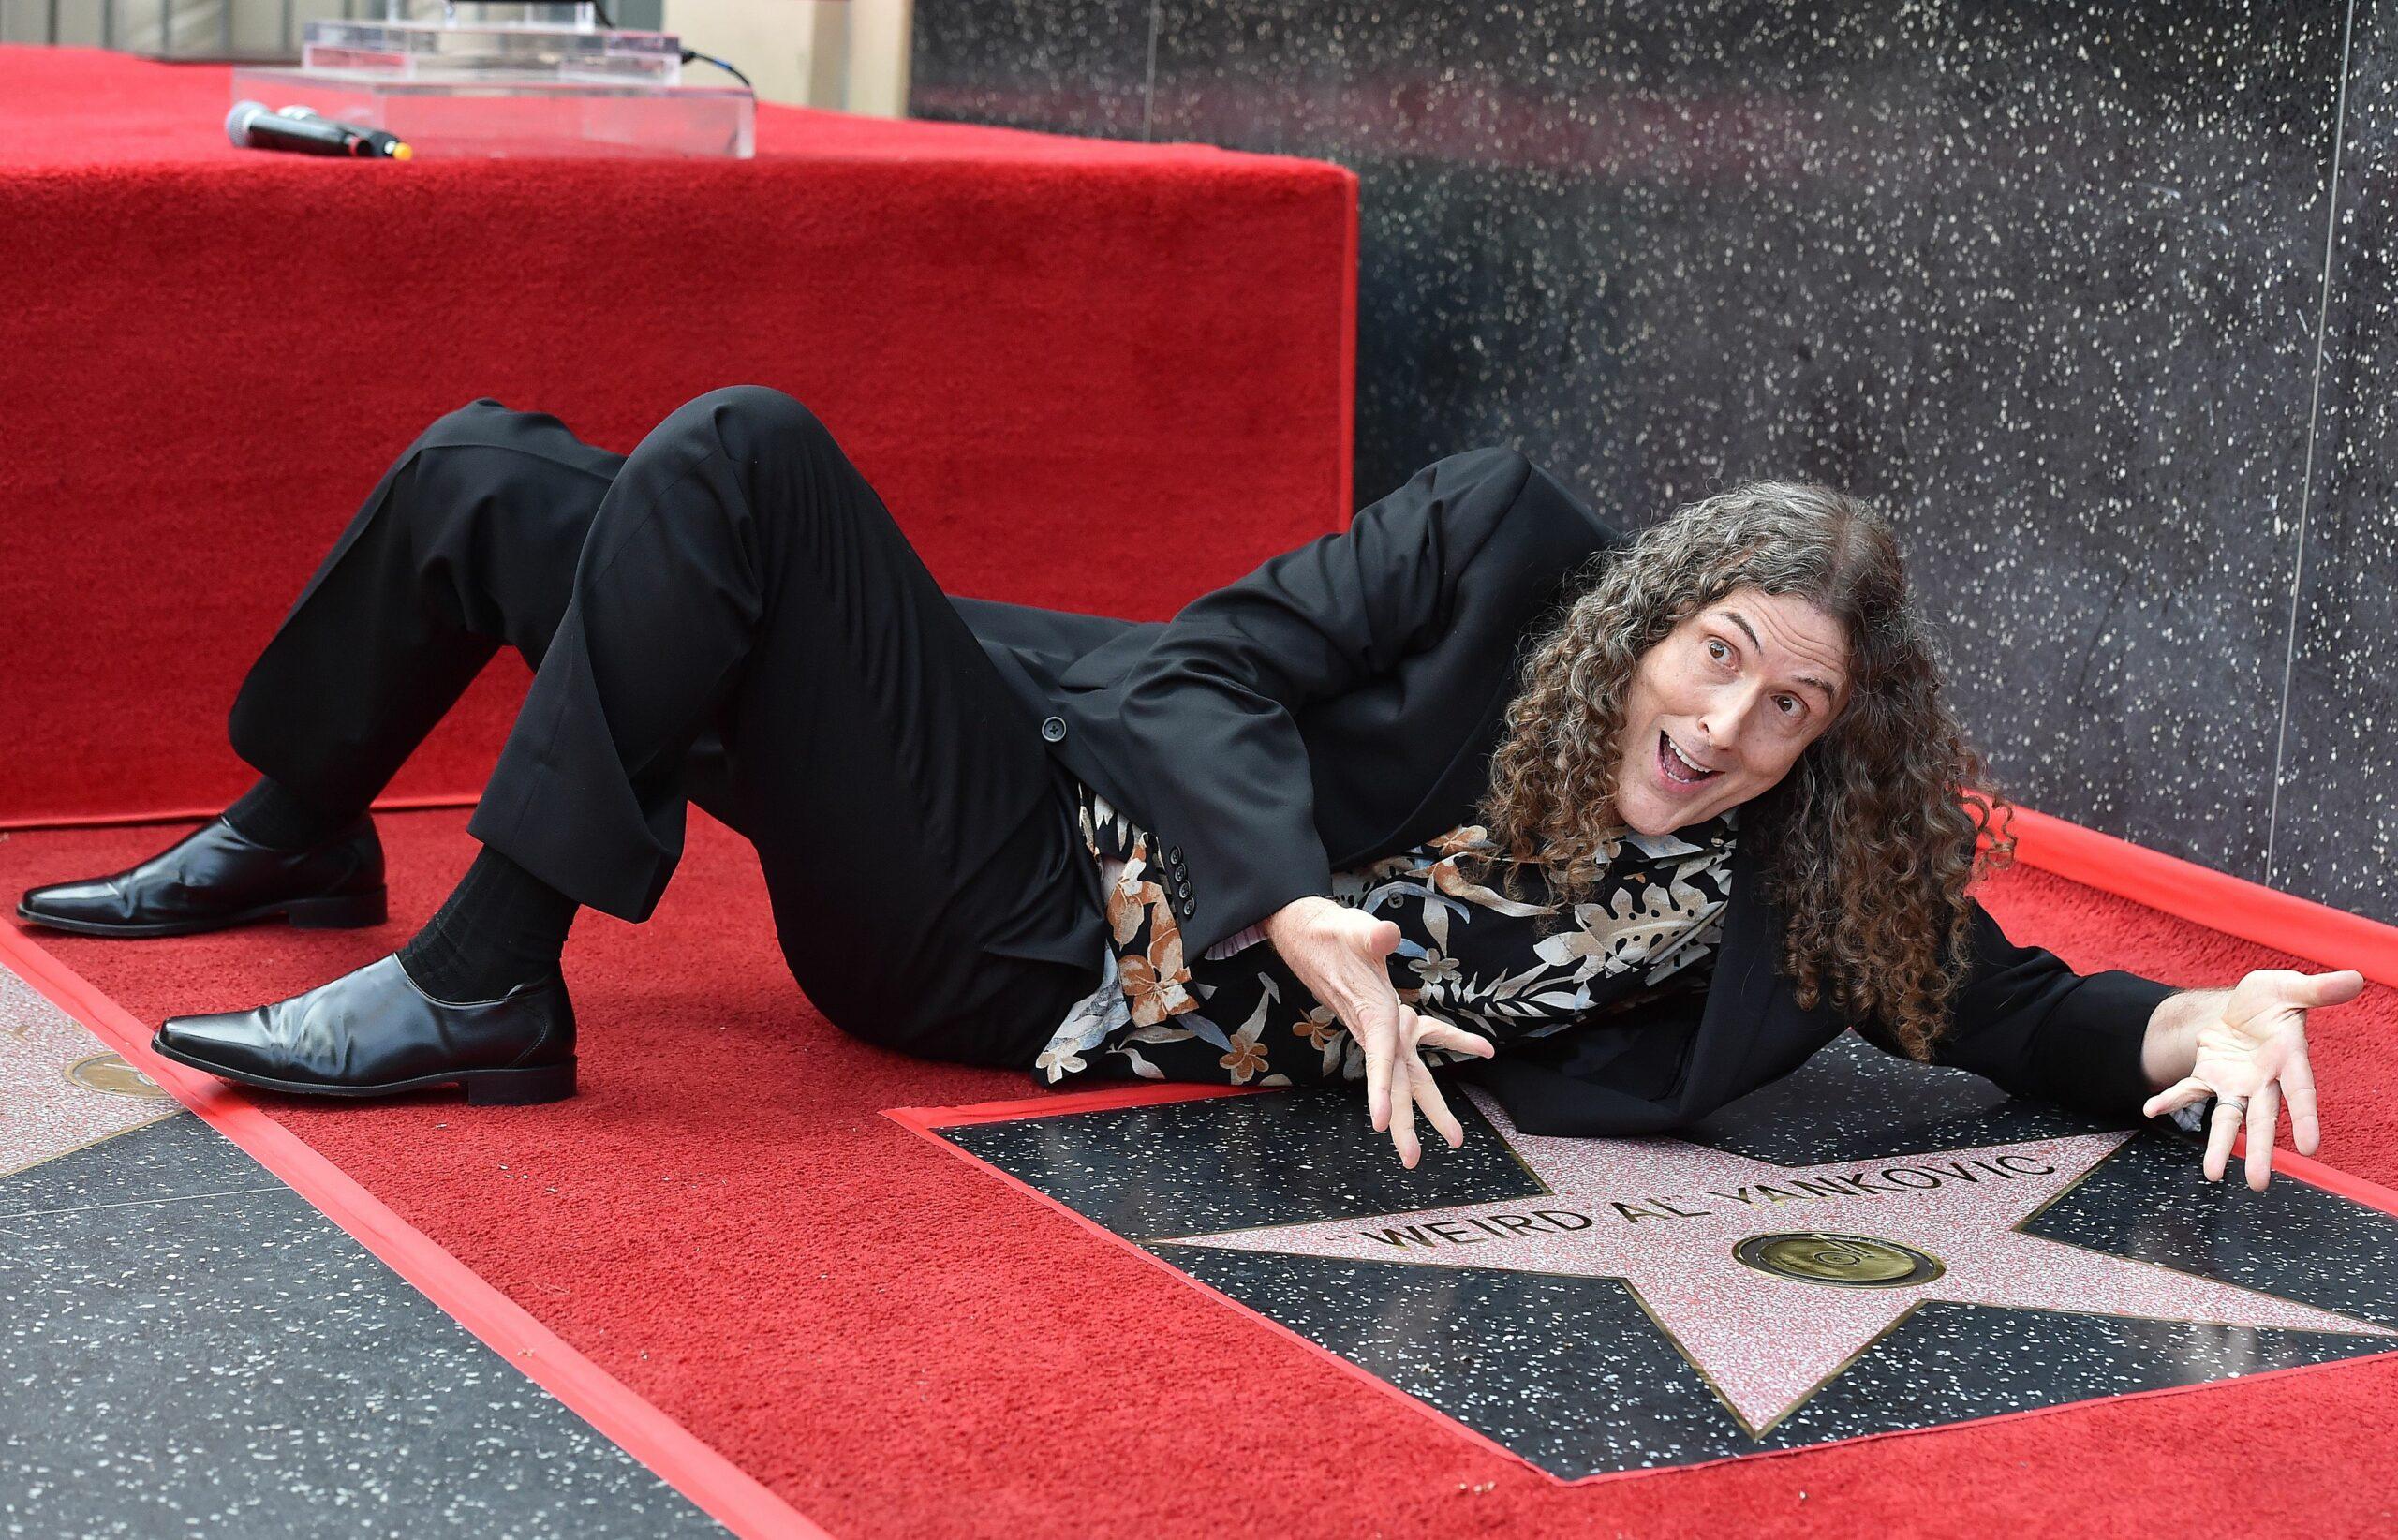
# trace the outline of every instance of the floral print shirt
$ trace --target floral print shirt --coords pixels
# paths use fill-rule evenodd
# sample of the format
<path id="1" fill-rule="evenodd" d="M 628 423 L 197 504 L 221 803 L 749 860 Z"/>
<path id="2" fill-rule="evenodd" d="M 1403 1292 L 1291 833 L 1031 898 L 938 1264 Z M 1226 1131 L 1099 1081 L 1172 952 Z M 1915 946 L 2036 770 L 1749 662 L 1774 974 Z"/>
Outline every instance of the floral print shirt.
<path id="1" fill-rule="evenodd" d="M 1523 872 L 1520 902 L 1473 880 L 1458 857 L 1497 851 L 1482 825 L 1467 824 L 1371 865 L 1334 874 L 1331 898 L 1397 923 L 1403 938 L 1387 961 L 1398 997 L 1422 1014 L 1490 1038 L 1499 1046 L 1557 1033 L 1680 988 L 1705 987 L 1719 945 L 1736 835 L 1737 808 L 1664 837 L 1625 833 L 1602 853 L 1606 870 L 1590 896 L 1539 935 L 1533 921 L 1550 894 L 1545 867 Z M 1130 1078 L 1278 1086 L 1364 1077 L 1363 1052 L 1329 1007 L 1317 1003 L 1268 942 L 1231 937 L 1202 957 L 1186 957 L 1172 905 L 1150 871 L 1151 837 L 1087 786 L 1075 786 L 1080 831 L 1100 868 L 1111 935 L 1101 985 L 1071 1010 L 1030 1070 L 1038 1084 Z M 1426 1061 L 1437 1065 L 1468 1057 L 1451 1050 L 1425 1050 Z"/>

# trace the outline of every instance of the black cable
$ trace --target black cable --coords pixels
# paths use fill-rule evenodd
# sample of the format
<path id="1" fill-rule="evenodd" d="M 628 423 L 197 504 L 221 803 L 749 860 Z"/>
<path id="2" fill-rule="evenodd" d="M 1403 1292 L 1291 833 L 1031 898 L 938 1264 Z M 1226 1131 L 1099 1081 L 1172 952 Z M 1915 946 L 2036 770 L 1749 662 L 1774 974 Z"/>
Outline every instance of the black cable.
<path id="1" fill-rule="evenodd" d="M 744 85 L 754 91 L 754 85 L 747 76 L 725 60 L 686 47 L 681 50 L 680 62 L 686 64 L 698 60 L 713 64 L 737 78 Z M 609 30 L 615 30 L 615 24 L 607 13 L 604 5 L 598 0 L 593 0 L 595 13 L 601 25 Z"/>
<path id="2" fill-rule="evenodd" d="M 741 81 L 745 87 L 748 87 L 754 91 L 754 86 L 748 77 L 727 62 L 715 56 L 703 53 L 685 47 L 681 52 L 682 62 L 688 63 L 694 60 L 702 60 L 716 65 Z"/>

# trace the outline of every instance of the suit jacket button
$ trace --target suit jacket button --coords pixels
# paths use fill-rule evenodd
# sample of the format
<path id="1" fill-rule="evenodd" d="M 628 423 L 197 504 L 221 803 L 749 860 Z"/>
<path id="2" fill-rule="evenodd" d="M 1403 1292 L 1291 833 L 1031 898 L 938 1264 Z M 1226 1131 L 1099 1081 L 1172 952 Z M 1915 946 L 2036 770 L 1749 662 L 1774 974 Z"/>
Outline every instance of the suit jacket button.
<path id="1" fill-rule="evenodd" d="M 1054 715 L 1045 718 L 1041 725 L 1041 733 L 1045 740 L 1053 743 L 1062 740 L 1066 735 L 1066 724 L 1062 718 Z"/>
<path id="2" fill-rule="evenodd" d="M 1178 846 L 1170 846 L 1166 851 L 1167 860 L 1176 865 L 1181 865 L 1183 860 L 1183 853 Z"/>

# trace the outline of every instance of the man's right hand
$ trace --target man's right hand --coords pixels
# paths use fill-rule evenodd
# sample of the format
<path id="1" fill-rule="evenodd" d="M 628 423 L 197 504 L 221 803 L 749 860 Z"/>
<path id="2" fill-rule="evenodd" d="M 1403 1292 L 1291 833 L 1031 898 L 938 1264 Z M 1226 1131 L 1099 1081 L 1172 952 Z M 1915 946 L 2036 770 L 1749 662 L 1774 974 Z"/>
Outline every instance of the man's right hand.
<path id="1" fill-rule="evenodd" d="M 1266 935 L 1287 965 L 1319 1003 L 1331 1008 L 1365 1053 L 1369 1114 L 1374 1130 L 1388 1129 L 1403 1166 L 1414 1169 L 1421 1156 L 1413 1111 L 1417 1105 L 1452 1148 L 1462 1146 L 1463 1128 L 1448 1108 L 1419 1047 L 1449 1049 L 1488 1059 L 1496 1050 L 1488 1039 L 1419 1014 L 1399 999 L 1385 962 L 1400 942 L 1399 926 L 1322 896 L 1307 896 L 1285 905 L 1266 921 Z"/>

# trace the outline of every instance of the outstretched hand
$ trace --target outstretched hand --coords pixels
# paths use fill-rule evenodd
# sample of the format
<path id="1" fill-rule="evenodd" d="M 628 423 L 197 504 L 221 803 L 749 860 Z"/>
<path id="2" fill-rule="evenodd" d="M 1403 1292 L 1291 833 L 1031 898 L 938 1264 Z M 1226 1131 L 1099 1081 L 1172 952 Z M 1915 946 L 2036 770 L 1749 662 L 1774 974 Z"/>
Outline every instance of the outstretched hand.
<path id="1" fill-rule="evenodd" d="M 1399 1000 L 1385 961 L 1400 941 L 1399 926 L 1324 897 L 1306 897 L 1285 906 L 1266 922 L 1269 939 L 1297 979 L 1320 1003 L 1331 1008 L 1361 1048 L 1365 1061 L 1369 1118 L 1375 1131 L 1388 1130 L 1402 1164 L 1413 1170 L 1422 1154 L 1414 1115 L 1417 1106 L 1452 1149 L 1462 1146 L 1465 1134 L 1421 1055 L 1422 1048 L 1450 1049 L 1487 1059 L 1497 1051 L 1490 1040 L 1419 1014 Z"/>
<path id="2" fill-rule="evenodd" d="M 2259 1192 L 2267 1188 L 2278 1111 L 2287 1098 L 2295 1149 L 2312 1156 L 2320 1145 L 2316 1092 L 2306 1050 L 2305 1025 L 2307 1010 L 2353 1000 L 2362 992 L 2363 975 L 2351 969 L 2313 975 L 2291 970 L 2268 970 L 2249 972 L 2229 991 L 2216 1018 L 2201 1025 L 2195 1037 L 2196 1059 L 2187 1076 L 2148 1100 L 2142 1110 L 2147 1117 L 2162 1116 L 2213 1096 L 2202 1168 L 2208 1181 L 2223 1178 L 2236 1135 L 2246 1126 L 2245 1168 L 2248 1186 Z"/>

